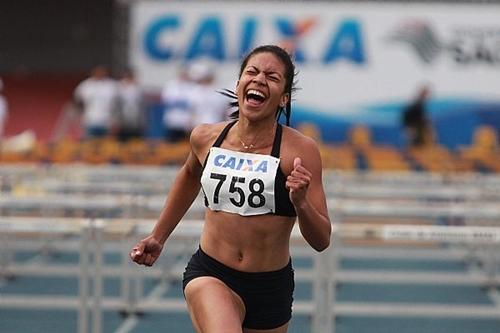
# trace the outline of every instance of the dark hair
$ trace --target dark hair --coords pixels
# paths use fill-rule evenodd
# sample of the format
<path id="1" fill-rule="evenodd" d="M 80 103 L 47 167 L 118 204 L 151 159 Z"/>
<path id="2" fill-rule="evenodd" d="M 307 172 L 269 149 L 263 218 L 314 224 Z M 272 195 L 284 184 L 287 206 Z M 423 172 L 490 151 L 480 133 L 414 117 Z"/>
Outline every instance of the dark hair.
<path id="1" fill-rule="evenodd" d="M 289 93 L 289 98 L 287 104 L 283 107 L 279 106 L 276 112 L 276 117 L 278 120 L 282 113 L 286 118 L 286 125 L 290 124 L 292 94 L 296 89 L 295 74 L 296 76 L 295 66 L 289 53 L 281 47 L 274 45 L 262 45 L 254 49 L 246 55 L 241 64 L 238 78 L 240 78 L 250 59 L 253 56 L 260 53 L 271 53 L 278 57 L 284 65 L 285 69 L 285 93 Z M 236 93 L 225 88 L 221 93 L 224 95 L 233 99 L 237 99 Z M 239 109 L 230 114 L 230 118 L 237 119 L 239 115 Z M 238 107 L 238 101 L 230 102 L 230 106 L 234 107 Z"/>

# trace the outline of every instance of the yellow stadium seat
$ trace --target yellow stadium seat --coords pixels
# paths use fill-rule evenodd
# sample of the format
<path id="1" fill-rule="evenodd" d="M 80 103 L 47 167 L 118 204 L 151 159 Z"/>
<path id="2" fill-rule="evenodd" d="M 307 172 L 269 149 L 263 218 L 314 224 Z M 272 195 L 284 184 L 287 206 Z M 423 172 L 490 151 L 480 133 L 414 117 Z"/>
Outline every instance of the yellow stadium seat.
<path id="1" fill-rule="evenodd" d="M 351 145 L 357 148 L 360 148 L 369 146 L 373 143 L 372 142 L 371 132 L 369 128 L 363 125 L 356 125 L 350 129 L 349 134 L 348 140 Z"/>
<path id="2" fill-rule="evenodd" d="M 495 172 L 500 172 L 500 151 L 498 141 L 498 133 L 494 127 L 487 125 L 482 125 L 475 130 L 473 135 L 472 144 L 469 146 L 461 147 L 459 150 L 459 155 L 463 160 L 483 166 Z"/>
<path id="3" fill-rule="evenodd" d="M 297 126 L 297 130 L 306 136 L 307 136 L 313 139 L 318 143 L 322 143 L 321 133 L 319 129 L 315 124 L 308 122 L 303 122 L 305 123 L 301 123 Z"/>

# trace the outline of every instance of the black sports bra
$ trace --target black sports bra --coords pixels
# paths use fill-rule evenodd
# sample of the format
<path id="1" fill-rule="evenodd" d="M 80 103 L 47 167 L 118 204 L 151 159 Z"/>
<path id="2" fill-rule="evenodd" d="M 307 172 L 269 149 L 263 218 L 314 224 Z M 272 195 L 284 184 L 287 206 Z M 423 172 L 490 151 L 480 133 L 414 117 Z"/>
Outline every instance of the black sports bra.
<path id="1" fill-rule="evenodd" d="M 278 164 L 274 181 L 274 210 L 266 214 L 294 217 L 297 216 L 295 209 L 289 197 L 289 192 L 286 187 L 286 178 Z M 277 126 L 270 156 L 279 159 L 282 134 L 282 125 L 278 123 Z M 213 147 L 220 147 L 229 131 L 236 122 L 235 120 L 226 125 L 212 146 Z M 210 153 L 208 153 L 203 166 L 203 170 L 205 169 Z M 204 189 L 205 199 L 205 206 L 209 207 L 209 203 Z M 249 154 L 252 155 L 259 156 L 256 154 Z"/>

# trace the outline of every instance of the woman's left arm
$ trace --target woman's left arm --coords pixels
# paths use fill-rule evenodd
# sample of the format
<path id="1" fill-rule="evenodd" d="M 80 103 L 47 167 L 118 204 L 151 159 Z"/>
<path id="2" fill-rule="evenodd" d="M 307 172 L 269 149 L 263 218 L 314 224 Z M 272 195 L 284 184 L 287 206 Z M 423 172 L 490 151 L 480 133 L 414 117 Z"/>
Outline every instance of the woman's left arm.
<path id="1" fill-rule="evenodd" d="M 287 178 L 286 185 L 289 190 L 290 198 L 295 207 L 297 213 L 300 231 L 303 236 L 310 245 L 317 251 L 323 251 L 329 246 L 331 233 L 331 223 L 329 218 L 325 195 L 322 182 L 322 166 L 321 157 L 317 146 L 315 142 L 308 138 L 302 142 L 299 156 L 293 157 L 293 169 Z"/>

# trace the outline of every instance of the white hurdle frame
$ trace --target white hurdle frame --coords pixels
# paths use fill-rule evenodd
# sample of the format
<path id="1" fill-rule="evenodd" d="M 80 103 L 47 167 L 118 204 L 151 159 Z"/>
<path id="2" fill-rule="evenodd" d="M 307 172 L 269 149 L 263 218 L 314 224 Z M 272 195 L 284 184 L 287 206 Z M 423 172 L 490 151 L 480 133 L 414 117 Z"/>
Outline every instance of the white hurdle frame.
<path id="1" fill-rule="evenodd" d="M 67 297 L 58 301 L 49 298 L 25 301 L 11 298 L 0 300 L 0 307 L 14 306 L 19 307 L 47 306 L 51 308 L 75 308 L 78 312 L 78 333 L 102 333 L 102 310 L 107 309 L 119 310 L 133 313 L 137 311 L 185 311 L 186 307 L 183 300 L 153 300 L 141 299 L 142 295 L 125 280 L 133 278 L 137 284 L 147 275 L 134 273 L 123 275 L 122 295 L 117 298 L 104 297 L 102 290 L 103 278 L 111 273 L 106 272 L 103 261 L 104 241 L 108 239 L 118 240 L 122 242 L 149 233 L 153 221 L 145 220 L 103 220 L 12 218 L 0 218 L 0 239 L 12 241 L 15 237 L 66 236 L 80 236 L 79 293 L 77 298 Z M 493 209 L 458 211 L 452 207 L 426 210 L 424 205 L 417 212 L 416 207 L 395 206 L 388 204 L 382 209 L 379 202 L 376 206 L 366 205 L 343 205 L 338 202 L 333 207 L 332 216 L 335 220 L 332 236 L 332 247 L 315 256 L 313 273 L 300 278 L 313 279 L 313 302 L 296 301 L 294 305 L 294 313 L 312 315 L 311 332 L 335 332 L 334 318 L 338 315 L 361 315 L 371 313 L 387 314 L 395 308 L 377 308 L 351 304 L 339 303 L 335 301 L 335 285 L 338 278 L 337 273 L 338 244 L 340 239 L 353 239 L 366 238 L 386 240 L 421 241 L 438 241 L 448 243 L 466 243 L 497 247 L 500 242 L 500 227 L 465 226 L 457 227 L 442 226 L 386 225 L 353 225 L 341 223 L 343 217 L 353 215 L 386 216 L 437 216 L 448 215 L 486 218 L 500 220 L 500 212 Z M 172 242 L 196 242 L 200 234 L 203 222 L 199 220 L 184 220 L 172 234 Z M 417 307 L 406 309 L 400 306 L 399 310 L 391 315 L 415 314 L 426 315 L 432 310 L 441 315 L 457 316 L 468 312 L 472 307 L 457 307 L 453 309 L 435 308 L 427 310 Z M 500 317 L 499 309 L 476 307 L 470 314 L 479 317 Z M 293 229 L 292 236 L 292 246 L 305 244 L 297 227 Z M 122 254 L 124 262 L 128 262 L 128 251 Z M 123 267 L 118 269 L 121 273 L 129 268 Z M 171 274 L 178 275 L 181 271 L 175 271 Z"/>

